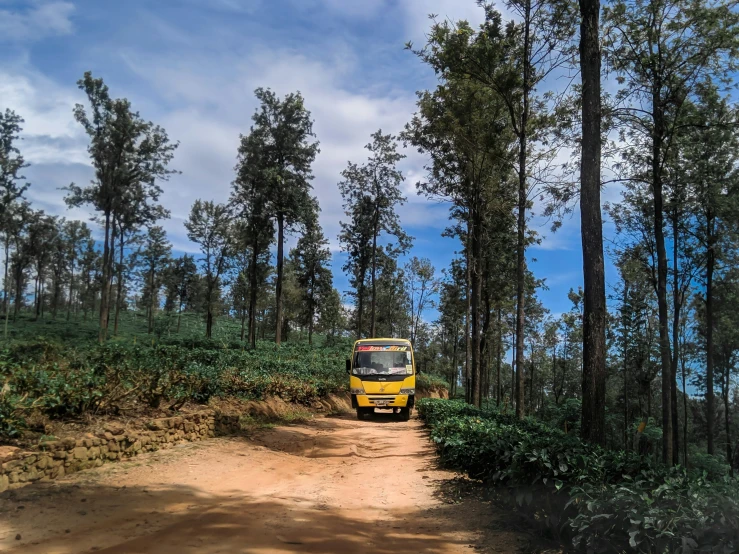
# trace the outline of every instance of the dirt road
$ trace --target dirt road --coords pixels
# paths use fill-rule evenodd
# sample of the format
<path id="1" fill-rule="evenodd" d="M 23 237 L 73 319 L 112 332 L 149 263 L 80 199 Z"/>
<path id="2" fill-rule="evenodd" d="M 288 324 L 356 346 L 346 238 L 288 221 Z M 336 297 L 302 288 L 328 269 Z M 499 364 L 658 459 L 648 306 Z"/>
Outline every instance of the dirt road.
<path id="1" fill-rule="evenodd" d="M 453 474 L 437 469 L 433 451 L 417 420 L 403 423 L 386 416 L 363 422 L 343 417 L 317 419 L 309 424 L 263 429 L 250 438 L 216 439 L 142 456 L 130 462 L 109 465 L 49 483 L 42 483 L 0 495 L 0 552 L 63 554 L 82 552 L 182 554 L 311 552 L 318 553 L 516 552 L 527 549 L 527 537 L 510 529 L 507 516 L 479 499 L 453 500 Z"/>

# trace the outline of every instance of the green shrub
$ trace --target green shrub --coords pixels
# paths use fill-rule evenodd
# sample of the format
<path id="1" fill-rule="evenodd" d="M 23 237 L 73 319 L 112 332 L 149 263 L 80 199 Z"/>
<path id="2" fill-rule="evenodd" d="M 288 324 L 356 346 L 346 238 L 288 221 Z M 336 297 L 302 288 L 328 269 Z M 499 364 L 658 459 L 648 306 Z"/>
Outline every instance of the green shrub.
<path id="1" fill-rule="evenodd" d="M 443 378 L 433 375 L 424 373 L 416 376 L 416 387 L 419 392 L 438 392 L 449 389 L 448 383 Z"/>
<path id="2" fill-rule="evenodd" d="M 514 416 L 492 410 L 481 410 L 457 401 L 425 399 L 418 402 L 419 413 L 429 427 L 443 462 L 450 467 L 467 472 L 469 476 L 498 486 L 538 523 L 548 528 L 555 534 L 590 552 L 634 550 L 640 552 L 732 552 L 739 546 L 739 485 L 726 477 L 711 481 L 707 472 L 687 471 L 683 468 L 668 469 L 632 453 L 602 449 L 582 442 L 578 437 L 531 419 L 517 420 Z"/>
<path id="3" fill-rule="evenodd" d="M 0 439 L 16 436 L 23 427 L 23 420 L 30 406 L 52 418 L 75 416 L 89 412 L 110 414 L 139 403 L 156 407 L 165 402 L 175 409 L 187 402 L 205 403 L 212 397 L 231 395 L 248 399 L 262 399 L 268 396 L 278 396 L 287 401 L 306 405 L 330 393 L 345 390 L 348 384 L 344 363 L 350 345 L 343 343 L 330 347 L 313 348 L 304 344 L 285 344 L 278 349 L 272 344 L 259 344 L 254 351 L 246 350 L 241 342 L 232 343 L 213 340 L 188 338 L 157 341 L 112 340 L 102 345 L 86 343 L 75 348 L 44 340 L 11 342 L 0 354 L 0 382 L 6 383 L 7 392 L 0 399 Z"/>

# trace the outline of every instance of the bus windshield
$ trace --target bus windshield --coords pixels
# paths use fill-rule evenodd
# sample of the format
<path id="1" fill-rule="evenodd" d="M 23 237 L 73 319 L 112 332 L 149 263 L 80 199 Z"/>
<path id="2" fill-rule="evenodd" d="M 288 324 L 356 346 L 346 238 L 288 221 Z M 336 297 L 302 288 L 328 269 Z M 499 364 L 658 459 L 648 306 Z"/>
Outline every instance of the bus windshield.
<path id="1" fill-rule="evenodd" d="M 358 376 L 365 375 L 389 375 L 412 374 L 412 368 L 411 353 L 407 347 L 381 346 L 375 346 L 367 347 L 359 346 L 355 354 L 353 373 Z"/>

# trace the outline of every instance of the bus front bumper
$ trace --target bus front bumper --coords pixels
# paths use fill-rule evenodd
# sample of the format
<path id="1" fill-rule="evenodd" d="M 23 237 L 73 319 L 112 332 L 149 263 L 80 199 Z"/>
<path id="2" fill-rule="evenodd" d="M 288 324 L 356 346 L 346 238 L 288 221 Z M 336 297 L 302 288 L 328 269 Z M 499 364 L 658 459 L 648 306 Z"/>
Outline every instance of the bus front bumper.
<path id="1" fill-rule="evenodd" d="M 352 408 L 361 407 L 385 408 L 408 407 L 413 405 L 413 395 L 352 395 Z"/>

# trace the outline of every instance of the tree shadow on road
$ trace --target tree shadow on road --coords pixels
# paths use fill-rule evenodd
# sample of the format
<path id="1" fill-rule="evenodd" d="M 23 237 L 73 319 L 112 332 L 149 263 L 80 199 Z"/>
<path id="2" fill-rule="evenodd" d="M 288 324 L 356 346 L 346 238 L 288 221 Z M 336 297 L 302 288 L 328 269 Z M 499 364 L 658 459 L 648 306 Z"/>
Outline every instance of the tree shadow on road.
<path id="1" fill-rule="evenodd" d="M 323 505 L 315 499 L 294 497 L 289 498 L 255 499 L 236 491 L 218 496 L 210 495 L 195 487 L 181 486 L 154 488 L 118 488 L 92 483 L 87 485 L 39 486 L 4 494 L 0 502 L 5 537 L 0 538 L 0 550 L 29 554 L 46 553 L 70 554 L 79 552 L 189 554 L 277 552 L 358 553 L 396 554 L 400 552 L 461 552 L 469 547 L 464 538 L 479 523 L 456 504 L 447 504 L 428 510 L 375 512 L 371 509 L 347 516 L 347 511 Z M 514 552 L 510 544 L 500 544 L 496 552 Z M 13 540 L 17 532 L 23 535 L 20 541 Z"/>

